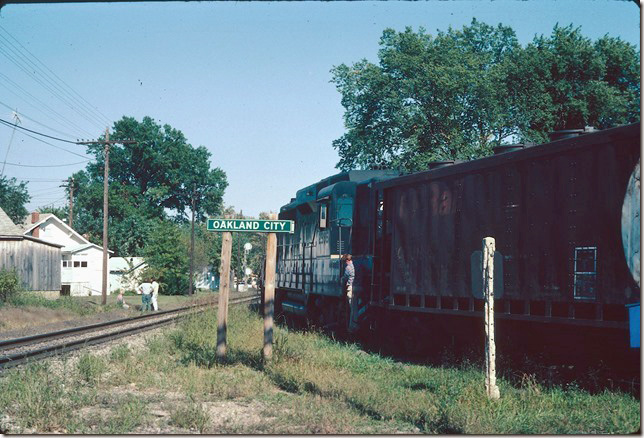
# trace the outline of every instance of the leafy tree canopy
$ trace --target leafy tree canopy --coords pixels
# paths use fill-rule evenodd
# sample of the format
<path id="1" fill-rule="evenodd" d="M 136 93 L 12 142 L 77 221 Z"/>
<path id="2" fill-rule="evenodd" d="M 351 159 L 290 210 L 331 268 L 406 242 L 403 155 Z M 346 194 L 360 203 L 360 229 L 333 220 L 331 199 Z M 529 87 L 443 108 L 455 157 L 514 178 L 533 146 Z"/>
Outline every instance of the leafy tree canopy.
<path id="1" fill-rule="evenodd" d="M 167 125 L 161 126 L 148 116 L 140 122 L 130 117 L 125 117 L 114 124 L 110 140 L 135 140 L 136 144 L 112 145 L 110 151 L 109 219 L 110 224 L 109 245 L 116 255 L 141 255 L 150 230 L 162 219 L 171 218 L 178 222 L 187 221 L 194 197 L 197 220 L 203 220 L 206 215 L 215 215 L 222 207 L 223 192 L 227 186 L 226 174 L 219 168 L 210 169 L 210 153 L 204 146 L 194 147 L 189 144 L 182 132 Z M 75 193 L 75 225 L 81 233 L 89 233 L 91 241 L 100 242 L 102 234 L 103 180 L 104 159 L 102 144 L 88 146 L 88 152 L 96 157 L 95 161 L 88 164 L 86 169 L 73 175 L 77 186 Z"/>
<path id="2" fill-rule="evenodd" d="M 332 143 L 340 154 L 339 169 L 393 167 L 413 171 L 425 169 L 429 161 L 451 159 L 470 159 L 489 154 L 493 146 L 517 140 L 543 141 L 551 130 L 588 125 L 604 128 L 639 120 L 639 55 L 633 46 L 617 38 L 605 36 L 594 43 L 581 35 L 580 28 L 555 26 L 551 37 L 538 36 L 524 48 L 520 46 L 513 30 L 504 25 L 491 26 L 474 19 L 470 25 L 458 30 L 451 28 L 432 37 L 421 28 L 415 33 L 410 27 L 401 33 L 387 28 L 381 38 L 378 65 L 363 60 L 349 66 L 342 64 L 332 69 L 332 81 L 341 93 L 347 132 Z"/>
<path id="3" fill-rule="evenodd" d="M 25 181 L 18 183 L 15 178 L 8 178 L 4 176 L 0 176 L 0 206 L 15 224 L 20 224 L 28 214 L 25 204 L 31 199 L 26 188 L 27 183 Z"/>

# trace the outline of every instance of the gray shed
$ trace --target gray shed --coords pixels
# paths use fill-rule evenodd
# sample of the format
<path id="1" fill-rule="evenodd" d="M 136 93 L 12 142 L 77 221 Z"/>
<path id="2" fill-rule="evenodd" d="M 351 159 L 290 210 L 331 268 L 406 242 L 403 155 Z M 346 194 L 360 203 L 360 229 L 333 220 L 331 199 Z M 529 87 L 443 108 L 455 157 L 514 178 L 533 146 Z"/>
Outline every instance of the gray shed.
<path id="1" fill-rule="evenodd" d="M 0 208 L 0 270 L 16 270 L 25 290 L 32 291 L 37 291 L 49 297 L 59 297 L 61 286 L 61 245 L 48 242 L 29 236 L 23 235 L 20 228 L 14 224 L 4 211 Z"/>

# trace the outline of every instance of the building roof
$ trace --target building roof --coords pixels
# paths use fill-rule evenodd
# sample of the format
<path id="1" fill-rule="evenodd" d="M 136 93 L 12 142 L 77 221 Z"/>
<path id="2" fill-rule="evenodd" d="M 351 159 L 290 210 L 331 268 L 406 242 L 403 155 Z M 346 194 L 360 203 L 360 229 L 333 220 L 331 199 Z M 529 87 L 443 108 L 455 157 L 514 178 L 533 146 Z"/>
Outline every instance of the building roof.
<path id="1" fill-rule="evenodd" d="M 102 247 L 92 243 L 87 243 L 85 244 L 78 245 L 72 246 L 67 246 L 62 248 L 62 251 L 66 253 L 74 253 L 93 247 L 101 251 L 104 249 Z M 113 251 L 109 250 L 108 249 L 108 253 L 113 253 Z"/>
<path id="2" fill-rule="evenodd" d="M 0 208 L 0 234 L 5 235 L 21 235 L 22 233 L 20 227 L 16 226 L 6 213 Z"/>
<path id="3" fill-rule="evenodd" d="M 31 214 L 23 218 L 22 223 L 18 225 L 24 235 L 38 225 L 46 221 L 50 217 L 55 215 L 51 213 L 39 213 L 39 220 L 35 223 L 31 223 Z"/>

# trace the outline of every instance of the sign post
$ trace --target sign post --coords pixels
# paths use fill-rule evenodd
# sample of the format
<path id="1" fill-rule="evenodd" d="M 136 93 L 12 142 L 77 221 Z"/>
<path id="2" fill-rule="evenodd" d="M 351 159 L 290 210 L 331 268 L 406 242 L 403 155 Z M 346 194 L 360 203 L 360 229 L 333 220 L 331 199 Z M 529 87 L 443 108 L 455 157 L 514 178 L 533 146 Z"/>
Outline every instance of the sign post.
<path id="1" fill-rule="evenodd" d="M 486 342 L 485 346 L 486 360 L 486 379 L 485 377 L 486 390 L 488 397 L 492 399 L 500 399 L 500 394 L 499 389 L 496 384 L 495 365 L 495 358 L 496 354 L 495 350 L 494 327 L 494 269 L 495 239 L 491 237 L 487 237 L 483 239 L 483 264 L 482 268 L 483 274 L 483 284 L 485 295 L 485 322 Z"/>
<path id="2" fill-rule="evenodd" d="M 264 340 L 263 355 L 264 359 L 270 359 L 272 355 L 273 325 L 276 256 L 277 252 L 277 240 L 276 233 L 294 233 L 295 225 L 294 221 L 288 220 L 277 220 L 277 214 L 271 213 L 270 220 L 236 219 L 207 219 L 207 231 L 223 232 L 220 273 L 217 343 L 216 354 L 219 359 L 225 359 L 227 344 L 226 338 L 227 332 L 228 300 L 230 289 L 230 275 L 232 244 L 232 232 L 258 232 L 269 233 L 267 241 L 266 256 L 264 303 Z"/>
<path id="3" fill-rule="evenodd" d="M 226 336 L 227 332 L 228 302 L 230 287 L 230 275 L 232 244 L 232 233 L 228 232 L 224 232 L 222 236 L 222 245 L 220 271 L 220 283 L 219 292 L 217 342 L 216 355 L 218 359 L 224 359 L 226 355 L 227 343 Z"/>
<path id="4" fill-rule="evenodd" d="M 264 337 L 263 356 L 264 360 L 270 360 L 272 356 L 274 303 L 275 285 L 276 252 L 277 248 L 277 237 L 275 233 L 270 233 L 267 239 L 265 277 L 264 298 Z M 271 219 L 276 219 L 276 214 L 273 213 L 270 215 Z"/>

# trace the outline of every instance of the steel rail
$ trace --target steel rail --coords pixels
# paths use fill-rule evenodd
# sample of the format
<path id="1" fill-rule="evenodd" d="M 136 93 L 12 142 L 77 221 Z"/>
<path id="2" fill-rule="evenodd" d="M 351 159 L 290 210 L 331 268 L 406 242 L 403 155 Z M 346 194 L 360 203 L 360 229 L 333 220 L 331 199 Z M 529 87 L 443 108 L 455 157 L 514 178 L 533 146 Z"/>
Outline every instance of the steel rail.
<path id="1" fill-rule="evenodd" d="M 195 308 L 204 307 L 213 304 L 211 301 L 207 303 L 200 303 L 168 310 L 164 311 L 158 311 L 150 314 L 140 315 L 124 318 L 98 323 L 65 329 L 59 331 L 49 332 L 17 338 L 4 340 L 0 340 L 0 350 L 10 346 L 15 347 L 22 345 L 27 345 L 36 341 L 43 340 L 52 340 L 57 338 L 66 336 L 73 333 L 79 334 L 85 331 L 89 331 L 114 325 L 146 319 L 153 318 L 164 315 L 190 310 Z M 255 295 L 246 295 L 239 298 L 243 298 Z"/>
<path id="2" fill-rule="evenodd" d="M 78 334 L 99 328 L 107 328 L 130 323 L 145 319 L 161 316 L 173 313 L 179 313 L 173 317 L 151 322 L 143 325 L 139 325 L 71 341 L 49 345 L 41 348 L 25 351 L 13 354 L 0 356 L 0 371 L 25 363 L 29 360 L 40 359 L 56 355 L 131 335 L 144 331 L 170 324 L 194 310 L 203 311 L 205 307 L 213 304 L 217 307 L 216 303 L 206 303 L 179 308 L 152 314 L 122 319 L 48 333 L 4 341 L 0 346 L 9 346 L 14 347 L 28 345 L 33 342 L 59 339 L 71 334 Z M 259 300 L 259 296 L 253 295 L 242 297 L 231 300 L 230 304 L 240 304 Z M 11 341 L 22 341 L 12 343 Z"/>

